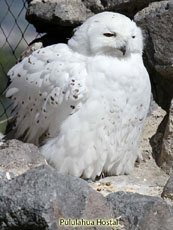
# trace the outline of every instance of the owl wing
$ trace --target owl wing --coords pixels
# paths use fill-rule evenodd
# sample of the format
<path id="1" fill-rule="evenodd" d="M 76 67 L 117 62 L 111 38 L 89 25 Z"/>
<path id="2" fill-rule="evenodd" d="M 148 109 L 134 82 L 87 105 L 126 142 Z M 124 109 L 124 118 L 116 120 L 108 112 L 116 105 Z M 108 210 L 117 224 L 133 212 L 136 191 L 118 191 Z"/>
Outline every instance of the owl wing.
<path id="1" fill-rule="evenodd" d="M 12 82 L 6 92 L 6 96 L 11 98 L 14 103 L 14 116 L 16 117 L 15 132 L 15 138 L 22 138 L 23 140 L 37 144 L 49 136 L 53 137 L 58 134 L 59 129 L 63 121 L 69 116 L 79 110 L 82 105 L 82 102 L 86 100 L 87 94 L 87 89 L 85 83 L 87 73 L 86 71 L 85 62 L 81 56 L 75 53 L 65 44 L 59 44 L 46 47 L 33 52 L 30 56 L 25 58 L 24 60 L 13 67 L 8 73 Z"/>

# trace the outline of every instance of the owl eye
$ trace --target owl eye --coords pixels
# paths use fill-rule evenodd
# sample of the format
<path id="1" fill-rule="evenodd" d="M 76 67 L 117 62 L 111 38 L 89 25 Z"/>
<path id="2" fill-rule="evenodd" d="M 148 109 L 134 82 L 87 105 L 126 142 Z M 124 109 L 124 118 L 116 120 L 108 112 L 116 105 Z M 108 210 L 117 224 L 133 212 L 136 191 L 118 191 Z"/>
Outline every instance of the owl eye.
<path id="1" fill-rule="evenodd" d="M 104 33 L 103 35 L 107 37 L 112 37 L 117 35 L 114 33 Z"/>
<path id="2" fill-rule="evenodd" d="M 136 36 L 132 36 L 133 40 Z"/>

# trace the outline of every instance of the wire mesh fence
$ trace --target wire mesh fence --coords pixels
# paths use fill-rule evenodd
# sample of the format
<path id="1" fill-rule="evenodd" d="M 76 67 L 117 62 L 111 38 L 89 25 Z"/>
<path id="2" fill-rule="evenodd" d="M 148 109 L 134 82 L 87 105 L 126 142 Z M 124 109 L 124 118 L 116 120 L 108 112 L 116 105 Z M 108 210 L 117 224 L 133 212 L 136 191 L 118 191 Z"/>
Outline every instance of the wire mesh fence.
<path id="1" fill-rule="evenodd" d="M 23 51 L 29 44 L 33 40 L 39 36 L 36 32 L 33 26 L 26 21 L 25 17 L 27 5 L 27 0 L 0 0 L 0 132 L 4 133 L 9 119 L 11 108 L 11 102 L 5 98 L 5 91 L 7 87 L 9 80 L 7 74 L 8 70 L 15 64 L 17 59 Z"/>

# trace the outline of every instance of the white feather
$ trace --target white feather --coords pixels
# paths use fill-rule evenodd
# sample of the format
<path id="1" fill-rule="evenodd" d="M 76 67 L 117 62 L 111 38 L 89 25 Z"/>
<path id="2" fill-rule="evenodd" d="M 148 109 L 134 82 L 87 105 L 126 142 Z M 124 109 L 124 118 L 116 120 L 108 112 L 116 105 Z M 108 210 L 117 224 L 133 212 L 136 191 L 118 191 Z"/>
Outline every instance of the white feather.
<path id="1" fill-rule="evenodd" d="M 69 40 L 68 45 L 63 44 L 59 44 L 40 49 L 34 52 L 30 57 L 26 57 L 23 61 L 12 68 L 9 73 L 12 81 L 7 92 L 7 96 L 14 94 L 13 99 L 15 108 L 15 113 L 18 113 L 17 118 L 16 138 L 23 136 L 24 140 L 39 145 L 41 140 L 48 140 L 41 148 L 41 152 L 48 160 L 52 164 L 56 167 L 59 172 L 76 176 L 93 179 L 103 171 L 111 175 L 116 175 L 128 173 L 133 169 L 135 161 L 139 153 L 140 136 L 149 105 L 150 97 L 150 84 L 148 74 L 143 64 L 142 57 L 143 42 L 141 30 L 128 18 L 120 14 L 108 12 L 105 12 L 94 16 L 89 19 L 81 26 L 76 31 L 73 37 Z"/>

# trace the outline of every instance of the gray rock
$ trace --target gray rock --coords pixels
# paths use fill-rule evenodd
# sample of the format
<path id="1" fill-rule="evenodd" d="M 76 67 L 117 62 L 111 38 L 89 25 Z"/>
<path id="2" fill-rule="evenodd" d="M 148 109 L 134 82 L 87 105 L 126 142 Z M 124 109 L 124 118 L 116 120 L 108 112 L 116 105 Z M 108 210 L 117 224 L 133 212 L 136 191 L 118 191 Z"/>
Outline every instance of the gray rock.
<path id="1" fill-rule="evenodd" d="M 97 192 L 90 188 L 87 182 L 79 178 L 60 174 L 54 169 L 47 165 L 43 165 L 36 168 L 32 169 L 21 175 L 5 183 L 0 183 L 0 230 L 9 230 L 13 229 L 28 230 L 34 229 L 35 230 L 47 230 L 70 229 L 60 225 L 59 222 L 61 218 L 70 219 L 104 219 L 119 218 L 121 215 L 120 224 L 122 224 L 115 229 L 119 230 L 137 230 L 160 229 L 159 225 L 165 230 L 172 229 L 173 219 L 173 208 L 160 198 L 145 196 L 133 193 L 119 192 L 110 194 L 106 198 Z M 97 226 L 92 228 L 80 227 L 75 227 L 71 229 L 94 229 L 92 230 L 105 229 L 104 227 Z M 147 223 L 147 219 L 150 219 L 149 223 Z M 154 225 L 154 229 L 150 227 Z M 107 229 L 113 229 L 108 227 Z"/>
<path id="2" fill-rule="evenodd" d="M 157 161 L 159 165 L 165 171 L 169 174 L 169 175 L 173 173 L 173 101 L 172 99 L 169 113 L 168 120 L 166 126 L 166 127 L 163 138 L 162 143 L 161 151 L 159 155 L 158 154 L 158 159 Z"/>
<path id="3" fill-rule="evenodd" d="M 5 177 L 8 179 L 12 179 L 13 177 L 21 174 L 32 168 L 36 167 L 40 165 L 46 164 L 46 162 L 44 158 L 40 153 L 38 148 L 32 144 L 22 143 L 21 141 L 15 140 L 11 140 L 6 142 L 5 142 L 1 145 L 0 146 L 0 171 L 5 173 Z"/>
<path id="4" fill-rule="evenodd" d="M 154 97 L 158 103 L 160 105 L 164 108 L 168 110 L 169 108 L 170 101 L 173 96 L 173 35 L 172 31 L 173 19 L 173 4 L 169 1 L 163 1 L 159 2 L 152 3 L 146 8 L 139 12 L 135 16 L 135 20 L 139 26 L 143 28 L 145 39 L 145 58 L 147 68 L 150 73 L 153 89 Z"/>
<path id="5" fill-rule="evenodd" d="M 156 161 L 158 165 L 162 169 L 169 175 L 171 175 L 173 172 L 173 124 L 173 101 L 172 99 L 169 112 L 164 118 L 157 131 L 155 135 L 152 137 L 150 142 L 153 149 L 153 154 Z"/>
<path id="6" fill-rule="evenodd" d="M 149 3 L 155 0 L 121 0 L 122 1 L 116 0 L 57 0 L 28 0 L 29 4 L 26 17 L 29 22 L 33 24 L 36 28 L 38 32 L 47 32 L 58 33 L 59 36 L 65 36 L 70 33 L 73 28 L 79 25 L 85 21 L 89 17 L 97 13 L 108 10 L 122 13 L 133 18 L 134 14 L 139 10 L 149 5 Z"/>
<path id="7" fill-rule="evenodd" d="M 120 220 L 120 224 L 124 225 L 126 230 L 157 230 L 161 229 L 168 230 L 173 229 L 173 208 L 170 206 L 164 201 L 162 199 L 150 196 L 145 196 L 134 193 L 119 192 L 108 195 L 107 200 L 109 203 L 114 213 L 114 216 L 117 217 L 121 216 Z"/>
<path id="8" fill-rule="evenodd" d="M 101 0 L 102 3 L 104 7 L 104 10 L 115 11 L 115 12 L 119 12 L 128 16 L 132 18 L 137 12 L 147 6 L 148 6 L 148 4 L 155 1 L 156 0 L 144 0 L 146 1 L 140 0 L 141 1 L 137 0 Z"/>
<path id="9" fill-rule="evenodd" d="M 40 230 L 44 229 L 48 230 L 65 229 L 58 227 L 59 219 L 62 218 L 82 218 L 87 219 L 104 218 L 108 219 L 114 216 L 106 205 L 106 201 L 102 195 L 92 190 L 84 180 L 70 176 L 65 176 L 57 173 L 56 170 L 48 166 L 45 165 L 31 170 L 24 174 L 19 176 L 5 184 L 4 186 L 0 186 L 0 230 L 17 229 L 24 230 L 29 229 Z"/>
<path id="10" fill-rule="evenodd" d="M 163 192 L 161 196 L 164 198 L 169 199 L 173 201 L 173 175 L 171 175 L 169 179 L 164 188 Z"/>

